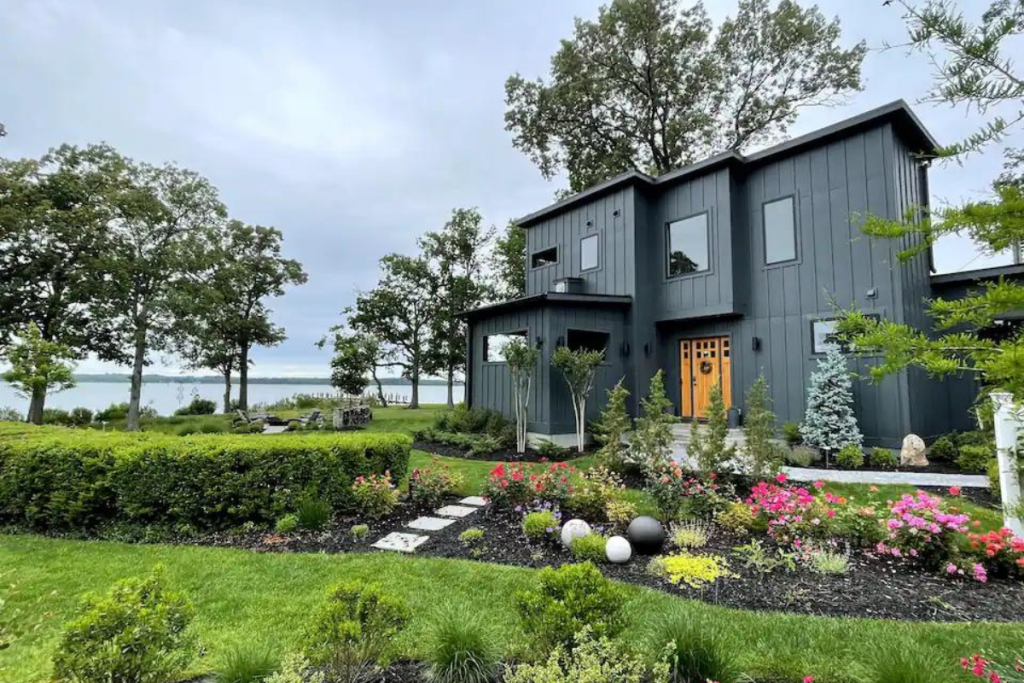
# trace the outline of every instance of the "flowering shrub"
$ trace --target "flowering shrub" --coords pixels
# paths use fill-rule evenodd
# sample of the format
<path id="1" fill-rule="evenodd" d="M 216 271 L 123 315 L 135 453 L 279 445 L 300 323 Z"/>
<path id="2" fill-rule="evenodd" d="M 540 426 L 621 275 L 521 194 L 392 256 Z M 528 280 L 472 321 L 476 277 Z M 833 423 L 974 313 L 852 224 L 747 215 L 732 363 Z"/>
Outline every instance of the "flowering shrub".
<path id="1" fill-rule="evenodd" d="M 352 485 L 352 489 L 355 507 L 358 513 L 371 519 L 379 519 L 386 516 L 392 512 L 398 503 L 399 493 L 391 480 L 390 471 L 381 475 L 359 476 Z"/>
<path id="2" fill-rule="evenodd" d="M 711 518 L 718 512 L 726 508 L 732 493 L 731 488 L 720 483 L 718 476 L 714 473 L 709 473 L 705 476 L 697 475 L 687 472 L 676 466 L 661 465 L 648 479 L 647 488 L 663 512 L 670 517 L 676 519 L 693 516 L 705 518 Z"/>
<path id="3" fill-rule="evenodd" d="M 969 657 L 961 658 L 961 666 L 963 670 L 968 672 L 979 678 L 985 679 L 991 683 L 1024 683 L 1024 657 L 1019 656 L 1013 657 L 1013 663 L 1009 665 L 1001 665 L 986 658 L 980 653 L 976 653 Z"/>
<path id="4" fill-rule="evenodd" d="M 939 499 L 922 490 L 913 495 L 905 493 L 899 500 L 892 502 L 885 526 L 888 531 L 888 538 L 876 544 L 878 552 L 898 557 L 909 557 L 921 562 L 927 567 L 937 568 L 956 553 L 956 536 L 966 531 L 970 520 L 967 515 L 943 510 Z"/>
<path id="5" fill-rule="evenodd" d="M 1018 575 L 1024 577 L 1024 538 L 1014 537 L 1012 531 L 1006 527 L 998 531 L 993 531 L 981 534 L 975 533 L 968 533 L 968 540 L 971 547 L 979 556 L 979 560 L 990 572 L 1003 577 Z"/>
<path id="6" fill-rule="evenodd" d="M 847 504 L 847 498 L 824 491 L 820 498 L 805 487 L 788 484 L 786 474 L 778 474 L 773 485 L 762 481 L 753 487 L 746 501 L 755 519 L 767 525 L 769 535 L 782 543 L 789 543 L 799 547 L 803 539 L 829 539 L 843 532 L 837 521 L 839 513 Z M 818 481 L 812 487 L 819 490 L 824 488 L 824 482 Z M 869 526 L 873 521 L 868 519 L 863 522 Z"/>
<path id="7" fill-rule="evenodd" d="M 669 556 L 664 559 L 664 570 L 669 581 L 674 584 L 684 583 L 692 588 L 701 588 L 724 577 L 732 576 L 725 559 L 714 555 L 696 555 L 685 553 Z"/>
<path id="8" fill-rule="evenodd" d="M 565 502 L 573 490 L 572 477 L 576 472 L 575 468 L 563 462 L 549 464 L 547 471 L 539 473 L 532 473 L 529 466 L 523 463 L 500 463 L 490 471 L 486 486 L 488 499 L 497 507 L 512 507 L 520 505 L 524 506 L 530 502 L 536 500 L 560 504 Z"/>
<path id="9" fill-rule="evenodd" d="M 427 507 L 435 507 L 441 504 L 445 498 L 456 494 L 465 483 L 465 479 L 460 473 L 452 473 L 448 465 L 440 465 L 439 459 L 433 458 L 430 468 L 414 470 L 410 478 L 411 482 L 410 496 L 413 503 Z"/>
<path id="10" fill-rule="evenodd" d="M 580 516 L 591 520 L 600 518 L 605 515 L 608 504 L 617 499 L 624 487 L 620 479 L 606 467 L 598 467 L 581 473 L 578 478 L 574 489 L 569 497 L 568 508 Z"/>

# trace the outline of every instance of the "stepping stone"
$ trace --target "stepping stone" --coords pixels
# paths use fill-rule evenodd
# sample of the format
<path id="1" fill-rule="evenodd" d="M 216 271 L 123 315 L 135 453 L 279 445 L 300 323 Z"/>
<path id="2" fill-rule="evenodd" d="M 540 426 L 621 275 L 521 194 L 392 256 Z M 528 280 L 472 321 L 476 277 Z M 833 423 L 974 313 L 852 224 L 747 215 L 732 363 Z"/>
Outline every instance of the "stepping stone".
<path id="1" fill-rule="evenodd" d="M 385 550 L 391 550 L 410 553 L 429 539 L 430 536 L 407 533 L 393 532 L 374 543 L 372 547 Z"/>
<path id="2" fill-rule="evenodd" d="M 407 524 L 408 527 L 420 530 L 429 531 L 438 531 L 456 522 L 456 519 L 445 519 L 427 516 L 422 516 Z"/>
<path id="3" fill-rule="evenodd" d="M 484 498 L 479 496 L 471 496 L 463 499 L 459 501 L 460 505 L 468 506 L 481 507 L 486 505 L 488 501 Z"/>
<path id="4" fill-rule="evenodd" d="M 466 516 L 474 512 L 479 508 L 460 505 L 447 505 L 435 511 L 436 514 L 441 516 L 461 518 Z"/>

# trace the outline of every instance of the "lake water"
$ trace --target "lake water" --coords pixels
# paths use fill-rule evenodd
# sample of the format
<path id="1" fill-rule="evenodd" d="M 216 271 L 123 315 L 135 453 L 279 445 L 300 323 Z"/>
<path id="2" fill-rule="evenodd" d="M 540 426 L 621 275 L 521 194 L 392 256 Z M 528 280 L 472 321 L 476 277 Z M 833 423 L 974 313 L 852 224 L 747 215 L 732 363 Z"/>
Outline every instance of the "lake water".
<path id="1" fill-rule="evenodd" d="M 220 384 L 197 383 L 161 383 L 143 384 L 141 401 L 144 406 L 150 406 L 161 415 L 169 415 L 178 408 L 188 404 L 194 395 L 216 401 L 219 409 L 223 395 L 223 388 Z M 129 383 L 84 382 L 71 389 L 47 397 L 46 407 L 68 409 L 84 407 L 94 411 L 105 408 L 113 403 L 127 402 L 129 397 Z M 250 384 L 248 389 L 250 405 L 269 403 L 298 394 L 319 394 L 336 395 L 336 390 L 328 385 L 300 384 Z M 12 407 L 23 414 L 27 412 L 28 400 L 20 397 L 8 384 L 0 382 L 0 407 Z M 447 387 L 429 385 L 420 387 L 420 403 L 445 403 L 447 398 Z M 408 398 L 411 394 L 411 387 L 406 385 L 384 386 L 385 396 L 397 395 Z M 456 403 L 464 398 L 464 386 L 456 385 L 454 391 Z M 233 397 L 237 399 L 237 384 L 233 389 Z"/>

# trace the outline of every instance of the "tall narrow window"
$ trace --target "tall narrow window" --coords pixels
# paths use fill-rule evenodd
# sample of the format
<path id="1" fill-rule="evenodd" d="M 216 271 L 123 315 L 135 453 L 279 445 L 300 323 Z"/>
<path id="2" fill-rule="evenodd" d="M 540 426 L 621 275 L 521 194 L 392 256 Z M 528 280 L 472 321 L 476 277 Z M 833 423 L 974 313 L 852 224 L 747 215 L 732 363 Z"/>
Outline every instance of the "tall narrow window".
<path id="1" fill-rule="evenodd" d="M 582 238 L 580 242 L 581 262 L 581 270 L 584 271 L 596 268 L 598 267 L 598 235 L 595 234 Z"/>
<path id="2" fill-rule="evenodd" d="M 670 223 L 667 229 L 668 251 L 668 273 L 669 277 L 684 275 L 708 270 L 710 263 L 708 225 L 708 213 L 703 213 L 688 218 Z"/>
<path id="3" fill-rule="evenodd" d="M 792 196 L 765 203 L 763 207 L 763 215 L 765 254 L 765 261 L 767 265 L 794 260 L 797 258 L 796 228 L 795 221 L 794 198 Z"/>

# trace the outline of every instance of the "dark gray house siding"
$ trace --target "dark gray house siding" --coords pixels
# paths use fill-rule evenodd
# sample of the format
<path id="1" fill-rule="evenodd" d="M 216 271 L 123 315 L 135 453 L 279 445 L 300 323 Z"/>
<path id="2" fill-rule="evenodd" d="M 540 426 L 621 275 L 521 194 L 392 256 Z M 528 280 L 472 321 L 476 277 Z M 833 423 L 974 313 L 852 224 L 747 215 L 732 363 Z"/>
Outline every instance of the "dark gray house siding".
<path id="1" fill-rule="evenodd" d="M 680 340 L 721 335 L 730 341 L 732 405 L 742 407 L 744 394 L 762 371 L 766 376 L 779 422 L 803 420 L 809 379 L 820 357 L 813 352 L 812 323 L 834 317 L 836 308 L 852 307 L 927 330 L 930 324 L 922 302 L 933 294 L 928 253 L 902 265 L 896 256 L 905 245 L 864 237 L 859 224 L 868 213 L 899 219 L 910 206 L 927 207 L 927 169 L 916 153 L 937 146 L 903 102 L 898 102 L 747 157 L 728 152 L 657 178 L 633 171 L 520 220 L 527 229 L 527 295 L 536 305 L 523 319 L 478 311 L 471 314 L 471 402 L 507 411 L 511 394 L 501 368 L 478 362 L 476 351 L 486 331 L 526 324 L 539 335 L 543 356 L 536 382 L 531 431 L 553 434 L 572 432 L 572 413 L 564 383 L 550 367 L 550 354 L 572 326 L 605 330 L 612 337 L 588 414 L 596 418 L 606 390 L 622 377 L 631 394 L 631 408 L 636 413 L 651 376 L 660 368 L 666 372 L 666 388 L 678 411 L 682 410 Z M 976 389 L 971 379 L 937 382 L 913 370 L 878 383 L 854 382 L 856 411 L 868 445 L 896 446 L 911 431 L 927 437 L 967 425 L 965 410 Z M 699 214 L 707 215 L 710 249 L 708 270 L 674 277 L 668 273 L 668 224 Z M 766 265 L 765 203 L 792 197 L 795 229 L 795 259 Z M 579 300 L 571 306 L 536 299 L 567 277 L 578 278 L 584 296 L 616 295 L 631 303 L 616 310 L 590 308 Z M 591 233 L 599 236 L 599 264 L 589 271 L 580 270 L 580 240 Z M 531 269 L 531 254 L 554 246 L 558 249 L 558 263 Z M 851 361 L 851 369 L 866 378 L 871 359 Z"/>

